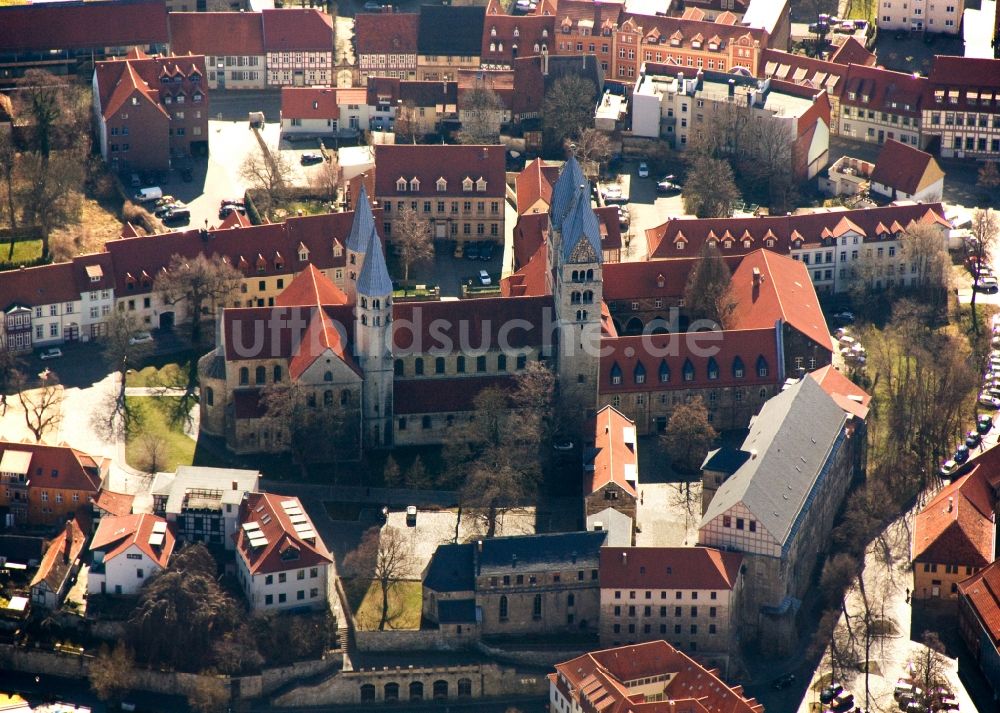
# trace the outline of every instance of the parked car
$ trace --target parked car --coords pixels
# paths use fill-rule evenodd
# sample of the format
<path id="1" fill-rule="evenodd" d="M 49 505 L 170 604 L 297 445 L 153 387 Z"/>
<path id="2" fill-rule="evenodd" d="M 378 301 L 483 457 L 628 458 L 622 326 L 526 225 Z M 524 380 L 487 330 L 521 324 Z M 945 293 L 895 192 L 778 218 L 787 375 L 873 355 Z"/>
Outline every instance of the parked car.
<path id="1" fill-rule="evenodd" d="M 411 505 L 406 507 L 406 514 L 405 518 L 407 526 L 411 527 L 415 527 L 417 522 L 417 510 L 416 506 Z"/>
<path id="2" fill-rule="evenodd" d="M 854 322 L 855 318 L 854 314 L 849 311 L 843 311 L 833 315 L 835 319 L 839 320 L 845 324 L 850 324 Z"/>
<path id="3" fill-rule="evenodd" d="M 470 242 L 466 247 L 464 251 L 464 257 L 469 260 L 479 260 L 480 249 L 478 244 L 474 242 Z"/>
<path id="4" fill-rule="evenodd" d="M 154 206 L 157 208 L 167 206 L 175 202 L 177 199 L 171 195 L 165 195 L 155 201 Z"/>
<path id="5" fill-rule="evenodd" d="M 48 360 L 60 358 L 64 355 L 59 347 L 50 347 L 40 352 L 39 357 L 42 360 Z"/>
<path id="6" fill-rule="evenodd" d="M 958 464 L 952 459 L 947 459 L 941 466 L 939 470 L 939 475 L 943 478 L 948 479 L 954 474 L 958 468 Z"/>
<path id="7" fill-rule="evenodd" d="M 228 205 L 231 206 L 238 206 L 245 209 L 244 199 L 224 199 L 220 201 L 220 209 Z"/>
<path id="8" fill-rule="evenodd" d="M 129 344 L 132 345 L 148 343 L 152 342 L 153 338 L 150 332 L 146 331 L 141 331 L 136 333 L 131 337 L 129 339 Z"/>
<path id="9" fill-rule="evenodd" d="M 682 186 L 676 182 L 676 177 L 673 175 L 664 176 L 657 184 L 656 189 L 657 194 L 670 194 L 682 192 Z"/>
<path id="10" fill-rule="evenodd" d="M 983 392 L 979 394 L 978 403 L 983 406 L 994 409 L 1000 409 L 1000 399 L 992 396 L 987 392 Z"/>
<path id="11" fill-rule="evenodd" d="M 638 174 L 639 178 L 649 178 L 649 167 L 647 161 L 643 161 L 639 163 L 638 170 Z"/>
<path id="12" fill-rule="evenodd" d="M 796 678 L 794 673 L 787 673 L 775 678 L 772 682 L 772 688 L 775 690 L 782 690 L 792 685 Z"/>
<path id="13" fill-rule="evenodd" d="M 163 223 L 181 223 L 190 221 L 190 210 L 185 207 L 173 207 L 166 215 L 162 217 Z"/>
<path id="14" fill-rule="evenodd" d="M 303 165 L 311 165 L 319 163 L 323 163 L 324 159 L 322 155 L 317 153 L 303 153 L 300 157 L 300 163 Z"/>
<path id="15" fill-rule="evenodd" d="M 970 453 L 969 449 L 970 448 L 963 443 L 956 448 L 953 458 L 957 464 L 961 465 L 968 461 Z"/>
<path id="16" fill-rule="evenodd" d="M 368 0 L 363 6 L 364 12 L 379 12 L 381 9 L 381 3 L 377 2 L 374 0 Z"/>
<path id="17" fill-rule="evenodd" d="M 455 249 L 453 253 L 453 258 L 461 259 L 464 255 L 464 243 L 461 241 L 457 241 Z"/>
<path id="18" fill-rule="evenodd" d="M 489 286 L 493 283 L 489 274 L 486 270 L 480 270 L 478 276 L 478 280 L 481 286 Z"/>
<path id="19" fill-rule="evenodd" d="M 820 692 L 820 702 L 825 705 L 829 704 L 841 694 L 843 690 L 843 686 L 838 683 L 831 683 Z"/>
<path id="20" fill-rule="evenodd" d="M 974 448 L 980 445 L 982 441 L 981 434 L 976 430 L 970 430 L 967 434 L 965 444 L 969 449 Z"/>
<path id="21" fill-rule="evenodd" d="M 975 288 L 977 291 L 989 294 L 997 293 L 1000 289 L 1000 285 L 996 277 L 990 276 L 979 278 Z"/>
<path id="22" fill-rule="evenodd" d="M 175 202 L 167 204 L 156 209 L 154 213 L 158 218 L 164 219 L 174 213 L 183 209 L 186 210 L 187 206 L 181 201 L 175 201 Z"/>
<path id="23" fill-rule="evenodd" d="M 243 205 L 235 205 L 229 204 L 222 207 L 219 212 L 219 218 L 223 219 L 229 216 L 232 212 L 237 212 L 242 215 L 246 215 L 246 211 Z"/>
<path id="24" fill-rule="evenodd" d="M 149 203 L 157 200 L 163 197 L 162 188 L 154 186 L 155 187 L 141 188 L 132 199 L 138 203 Z"/>
<path id="25" fill-rule="evenodd" d="M 480 260 L 485 261 L 489 261 L 493 260 L 495 247 L 493 243 L 489 242 L 482 244 L 480 248 Z"/>
<path id="26" fill-rule="evenodd" d="M 558 441 L 553 444 L 554 450 L 562 452 L 567 452 L 572 450 L 574 445 L 572 441 L 567 440 L 565 441 Z"/>
<path id="27" fill-rule="evenodd" d="M 983 414 L 978 416 L 977 420 L 976 429 L 980 434 L 986 434 L 993 428 L 993 417 Z"/>

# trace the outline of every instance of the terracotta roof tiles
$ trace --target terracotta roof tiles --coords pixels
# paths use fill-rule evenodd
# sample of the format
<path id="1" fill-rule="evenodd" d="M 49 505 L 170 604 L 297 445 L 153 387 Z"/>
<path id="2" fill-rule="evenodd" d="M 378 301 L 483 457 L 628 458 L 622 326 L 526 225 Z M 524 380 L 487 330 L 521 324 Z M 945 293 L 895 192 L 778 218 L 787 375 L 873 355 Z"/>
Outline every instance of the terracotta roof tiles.
<path id="1" fill-rule="evenodd" d="M 171 51 L 180 55 L 189 53 L 216 56 L 263 56 L 265 52 L 263 27 L 260 13 L 248 12 L 170 12 L 169 20 Z"/>
<path id="2" fill-rule="evenodd" d="M 604 547 L 601 551 L 601 588 L 606 589 L 628 589 L 733 590 L 737 583 L 743 558 L 741 554 L 703 547 Z"/>
<path id="3" fill-rule="evenodd" d="M 637 496 L 635 485 L 637 481 L 638 471 L 637 443 L 635 422 L 611 406 L 601 408 L 588 426 L 587 432 L 594 435 L 593 456 L 587 458 L 584 469 L 583 484 L 583 492 L 586 496 L 611 483 L 615 483 L 633 497 Z"/>
<path id="4" fill-rule="evenodd" d="M 994 647 L 1000 647 L 1000 560 L 986 567 L 962 582 L 958 585 L 960 594 L 965 599 L 987 633 Z"/>
<path id="5" fill-rule="evenodd" d="M 273 52 L 306 51 L 312 52 L 323 51 L 333 53 L 334 36 L 333 23 L 330 16 L 313 8 L 284 8 L 280 9 L 264 9 L 261 14 L 264 51 Z"/>
<path id="6" fill-rule="evenodd" d="M 506 175 L 505 150 L 503 146 L 443 145 L 380 145 L 375 146 L 376 196 L 381 200 L 392 198 L 431 198 L 445 195 L 466 196 L 471 200 L 486 198 L 495 199 L 505 197 Z M 439 193 L 436 182 L 443 177 L 447 184 L 446 190 Z M 479 179 L 486 180 L 485 191 L 476 190 Z M 399 190 L 397 183 L 401 177 L 406 181 L 405 190 Z M 463 182 L 472 180 L 472 190 L 465 191 Z M 419 182 L 419 187 L 415 187 L 414 178 Z"/>
<path id="7" fill-rule="evenodd" d="M 419 13 L 358 13 L 355 18 L 355 34 L 358 55 L 369 54 L 416 54 Z"/>
<path id="8" fill-rule="evenodd" d="M 102 518 L 94 535 L 90 546 L 91 550 L 101 550 L 105 551 L 104 560 L 106 562 L 123 553 L 133 545 L 137 547 L 161 568 L 165 568 L 174 549 L 176 542 L 173 526 L 163 518 L 148 513 L 119 516 L 111 516 Z M 166 526 L 162 545 L 154 547 L 150 542 L 156 523 L 162 523 Z"/>
<path id="9" fill-rule="evenodd" d="M 991 517 L 993 512 L 993 497 L 981 467 L 976 467 L 973 471 L 946 486 L 931 500 L 917 516 L 914 528 L 913 561 L 983 567 L 992 562 L 995 557 L 994 545 L 995 527 Z M 982 466 L 981 457 L 972 460 L 974 464 Z"/>
<path id="10" fill-rule="evenodd" d="M 930 168 L 938 169 L 934 175 L 944 176 L 933 157 L 928 153 L 911 146 L 889 138 L 882 147 L 870 177 L 871 182 L 881 184 L 912 195 L 924 188 L 924 178 Z M 935 180 L 933 174 L 930 179 Z"/>
<path id="11" fill-rule="evenodd" d="M 271 493 L 252 493 L 241 503 L 239 521 L 240 527 L 236 535 L 236 548 L 251 575 L 264 574 L 332 564 L 333 559 L 302 506 L 298 498 Z M 256 528 L 262 535 L 262 544 L 253 545 L 245 525 L 256 522 Z M 297 528 L 287 510 L 296 508 L 303 513 L 295 518 L 305 519 Z"/>
<path id="12" fill-rule="evenodd" d="M 38 3 L 0 7 L 0 24 L 3 50 L 9 52 L 60 50 L 113 47 L 164 45 L 168 42 L 167 12 L 164 0 L 131 0 L 127 2 L 92 2 Z"/>
<path id="13" fill-rule="evenodd" d="M 31 480 L 31 487 L 85 491 L 96 494 L 108 470 L 110 464 L 108 460 L 91 456 L 83 452 L 64 445 L 58 446 L 0 441 L 0 463 L 18 461 L 27 464 L 26 474 Z"/>

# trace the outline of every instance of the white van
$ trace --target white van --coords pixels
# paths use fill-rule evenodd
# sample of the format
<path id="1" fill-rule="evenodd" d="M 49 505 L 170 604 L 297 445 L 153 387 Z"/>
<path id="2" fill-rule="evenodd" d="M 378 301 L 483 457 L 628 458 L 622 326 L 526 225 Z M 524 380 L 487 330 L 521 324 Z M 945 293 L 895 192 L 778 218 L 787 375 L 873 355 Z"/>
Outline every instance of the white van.
<path id="1" fill-rule="evenodd" d="M 146 188 L 141 188 L 137 194 L 133 198 L 134 202 L 145 203 L 154 201 L 163 197 L 163 193 L 161 187 L 150 187 Z"/>

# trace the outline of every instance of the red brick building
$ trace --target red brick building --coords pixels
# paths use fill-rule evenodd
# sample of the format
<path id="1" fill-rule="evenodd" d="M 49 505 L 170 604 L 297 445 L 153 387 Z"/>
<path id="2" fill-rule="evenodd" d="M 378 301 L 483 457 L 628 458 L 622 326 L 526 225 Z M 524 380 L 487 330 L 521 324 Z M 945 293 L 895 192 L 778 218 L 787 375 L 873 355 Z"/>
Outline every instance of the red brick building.
<path id="1" fill-rule="evenodd" d="M 126 58 L 97 63 L 93 81 L 94 102 L 102 157 L 115 170 L 135 169 L 152 170 L 169 170 L 172 157 L 200 155 L 207 155 L 209 104 L 204 56 L 197 55 L 149 57 L 134 49 Z"/>
<path id="2" fill-rule="evenodd" d="M 61 525 L 73 517 L 78 509 L 91 510 L 91 497 L 95 497 L 110 468 L 110 460 L 88 454 L 66 446 L 52 446 L 40 444 L 0 442 L 0 506 L 8 510 L 18 524 L 39 525 Z"/>

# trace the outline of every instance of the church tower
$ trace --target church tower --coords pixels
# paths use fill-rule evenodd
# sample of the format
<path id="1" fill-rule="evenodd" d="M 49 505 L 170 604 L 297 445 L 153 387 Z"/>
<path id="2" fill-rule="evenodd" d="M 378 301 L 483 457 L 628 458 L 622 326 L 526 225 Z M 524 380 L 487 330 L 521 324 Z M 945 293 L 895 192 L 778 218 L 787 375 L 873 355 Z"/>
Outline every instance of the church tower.
<path id="1" fill-rule="evenodd" d="M 392 283 L 386 265 L 381 243 L 373 222 L 371 222 L 356 283 L 354 344 L 356 357 L 363 374 L 362 399 L 362 441 L 365 448 L 378 448 L 392 446 L 392 403 L 393 385 L 392 332 Z M 357 210 L 366 210 L 370 219 L 371 213 L 363 192 L 359 198 Z"/>
<path id="2" fill-rule="evenodd" d="M 571 158 L 554 188 L 551 206 L 549 251 L 554 283 L 552 293 L 559 326 L 558 336 L 557 374 L 563 407 L 580 409 L 588 417 L 595 411 L 598 403 L 598 386 L 600 362 L 601 312 L 603 297 L 601 236 L 598 218 L 591 207 L 589 183 L 584 180 L 575 159 Z M 574 188 L 570 181 L 579 181 Z"/>
<path id="3" fill-rule="evenodd" d="M 375 229 L 374 219 L 365 187 L 362 185 L 359 195 L 355 203 L 354 217 L 350 233 L 346 243 L 346 260 L 344 286 L 344 291 L 347 295 L 350 303 L 355 303 L 357 295 L 357 282 L 364 260 L 369 241 L 370 235 Z"/>

